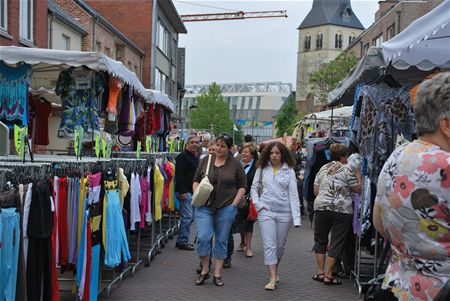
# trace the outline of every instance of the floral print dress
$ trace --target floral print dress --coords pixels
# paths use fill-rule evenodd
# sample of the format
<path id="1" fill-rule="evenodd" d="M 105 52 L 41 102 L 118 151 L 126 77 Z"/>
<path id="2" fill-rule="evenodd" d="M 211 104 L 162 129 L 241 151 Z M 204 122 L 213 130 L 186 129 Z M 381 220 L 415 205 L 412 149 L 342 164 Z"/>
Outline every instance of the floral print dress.
<path id="1" fill-rule="evenodd" d="M 417 140 L 396 149 L 385 164 L 381 172 L 378 182 L 376 204 L 381 210 L 381 218 L 387 237 L 392 244 L 394 252 L 386 272 L 382 289 L 390 289 L 400 301 L 405 300 L 432 300 L 450 277 L 450 153 L 441 150 L 438 146 Z"/>

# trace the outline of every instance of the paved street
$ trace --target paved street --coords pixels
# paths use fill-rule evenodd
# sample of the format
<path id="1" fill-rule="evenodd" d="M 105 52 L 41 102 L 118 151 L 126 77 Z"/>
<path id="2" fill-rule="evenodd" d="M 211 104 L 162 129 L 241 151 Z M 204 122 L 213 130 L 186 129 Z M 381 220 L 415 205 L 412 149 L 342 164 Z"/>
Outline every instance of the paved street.
<path id="1" fill-rule="evenodd" d="M 111 293 L 109 297 L 102 297 L 101 300 L 300 300 L 329 301 L 343 300 L 347 301 L 358 300 L 358 295 L 350 280 L 344 280 L 344 286 L 326 286 L 310 279 L 316 270 L 313 255 L 310 251 L 312 244 L 312 230 L 309 225 L 309 221 L 304 221 L 304 226 L 299 229 L 290 229 L 286 253 L 280 268 L 280 284 L 276 291 L 265 291 L 264 286 L 267 282 L 267 275 L 263 260 L 263 253 L 261 240 L 257 225 L 255 223 L 254 248 L 254 258 L 246 258 L 244 253 L 234 253 L 231 269 L 224 269 L 223 276 L 225 286 L 220 288 L 212 284 L 211 278 L 202 286 L 195 286 L 196 275 L 195 270 L 199 262 L 195 252 L 178 250 L 174 247 L 175 241 L 171 240 L 148 268 L 144 267 L 133 277 L 128 277 L 115 289 Z M 238 243 L 238 235 L 235 235 L 236 246 Z"/>

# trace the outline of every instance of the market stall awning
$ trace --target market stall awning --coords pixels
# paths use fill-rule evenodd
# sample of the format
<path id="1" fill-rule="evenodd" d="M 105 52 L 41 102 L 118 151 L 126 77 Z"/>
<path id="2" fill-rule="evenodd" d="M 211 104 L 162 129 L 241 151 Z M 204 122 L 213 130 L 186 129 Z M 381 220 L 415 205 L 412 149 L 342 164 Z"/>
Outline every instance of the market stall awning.
<path id="1" fill-rule="evenodd" d="M 337 85 L 337 87 L 328 94 L 328 104 L 330 105 L 343 104 L 348 106 L 353 104 L 354 91 L 357 85 L 362 82 L 366 82 L 375 78 L 381 73 L 377 67 L 384 66 L 384 61 L 380 48 L 370 47 L 367 53 L 349 73 L 346 78 Z"/>
<path id="2" fill-rule="evenodd" d="M 0 60 L 10 64 L 15 64 L 20 62 L 24 62 L 33 66 L 33 72 L 44 73 L 42 72 L 52 73 L 53 78 L 57 77 L 62 68 L 69 66 L 74 67 L 85 66 L 93 70 L 106 72 L 118 78 L 124 82 L 132 86 L 138 93 L 149 101 L 151 101 L 151 97 L 137 77 L 135 73 L 127 69 L 121 62 L 113 60 L 102 54 L 95 52 L 70 51 L 38 48 L 30 48 L 11 46 L 0 46 Z"/>
<path id="3" fill-rule="evenodd" d="M 421 70 L 430 70 L 436 67 L 450 69 L 450 1 L 446 0 L 434 9 L 425 15 L 411 23 L 406 29 L 390 40 L 382 44 L 383 57 L 386 64 L 390 62 L 397 69 L 406 69 L 411 66 L 415 66 Z"/>
<path id="4" fill-rule="evenodd" d="M 146 89 L 150 96 L 153 103 L 158 103 L 168 108 L 173 112 L 175 111 L 175 105 L 168 95 L 165 94 L 157 90 L 147 89 Z"/>
<path id="5" fill-rule="evenodd" d="M 328 110 L 324 111 L 310 114 L 304 116 L 303 121 L 308 121 L 314 120 L 327 121 L 331 120 L 332 117 L 337 120 L 337 119 L 350 118 L 352 115 L 353 110 L 353 106 L 345 106 L 347 107 L 336 108 L 338 109 Z"/>

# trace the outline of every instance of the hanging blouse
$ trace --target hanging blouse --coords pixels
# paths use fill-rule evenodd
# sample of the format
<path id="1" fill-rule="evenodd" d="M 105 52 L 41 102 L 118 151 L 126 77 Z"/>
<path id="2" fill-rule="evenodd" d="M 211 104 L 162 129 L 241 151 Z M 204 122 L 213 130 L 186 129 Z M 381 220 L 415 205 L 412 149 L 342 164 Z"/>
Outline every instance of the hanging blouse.
<path id="1" fill-rule="evenodd" d="M 162 210 L 161 203 L 163 195 L 164 185 L 164 179 L 159 168 L 156 164 L 154 168 L 153 167 L 154 173 L 154 213 L 154 217 L 155 221 L 157 221 L 161 220 L 162 216 Z"/>
<path id="2" fill-rule="evenodd" d="M 77 126 L 84 127 L 85 134 L 89 134 L 90 132 L 99 130 L 98 105 L 98 98 L 103 92 L 103 77 L 94 71 L 82 67 L 62 71 L 59 76 L 56 84 L 55 93 L 61 97 L 62 105 L 63 109 L 58 134 L 59 137 L 72 136 Z"/>
<path id="3" fill-rule="evenodd" d="M 9 122 L 19 122 L 23 126 L 27 124 L 27 104 L 28 90 L 31 79 L 31 65 L 27 64 L 23 64 L 17 68 L 11 67 L 0 61 L 0 119 Z"/>
<path id="4" fill-rule="evenodd" d="M 122 87 L 120 80 L 116 78 L 110 77 L 109 84 L 109 96 L 108 103 L 106 109 L 106 111 L 111 113 L 114 115 L 118 114 L 117 113 L 117 108 L 116 110 L 118 96 L 120 91 Z"/>

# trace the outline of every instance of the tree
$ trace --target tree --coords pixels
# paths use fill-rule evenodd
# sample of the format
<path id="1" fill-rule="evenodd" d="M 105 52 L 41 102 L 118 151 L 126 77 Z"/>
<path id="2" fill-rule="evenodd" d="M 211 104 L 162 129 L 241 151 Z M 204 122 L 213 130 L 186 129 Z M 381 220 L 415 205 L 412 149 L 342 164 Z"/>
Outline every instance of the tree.
<path id="1" fill-rule="evenodd" d="M 237 145 L 242 145 L 244 142 L 244 132 L 241 125 L 238 125 L 236 126 L 238 130 L 236 131 L 234 131 L 234 141 L 233 143 Z"/>
<path id="2" fill-rule="evenodd" d="M 311 74 L 308 79 L 308 82 L 315 93 L 315 95 L 319 97 L 321 103 L 326 103 L 327 101 L 328 93 L 332 91 L 337 86 L 340 81 L 344 79 L 352 68 L 357 64 L 358 60 L 354 52 L 349 53 L 343 52 L 335 59 L 329 62 L 322 64 L 320 68 Z"/>
<path id="3" fill-rule="evenodd" d="M 293 94 L 291 94 L 286 101 L 282 106 L 279 111 L 275 118 L 277 131 L 276 132 L 276 137 L 282 137 L 285 132 L 289 135 L 292 135 L 293 130 L 298 119 L 297 115 L 298 113 L 296 106 L 295 98 Z"/>
<path id="4" fill-rule="evenodd" d="M 214 82 L 208 87 L 208 91 L 197 97 L 196 102 L 198 108 L 191 111 L 191 124 L 193 129 L 212 129 L 214 135 L 225 133 L 232 135 L 233 127 L 233 122 L 230 117 L 228 105 L 224 101 L 221 93 L 220 86 Z"/>

